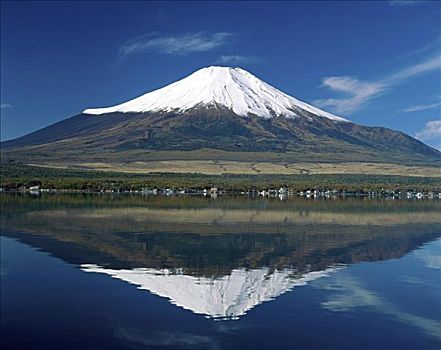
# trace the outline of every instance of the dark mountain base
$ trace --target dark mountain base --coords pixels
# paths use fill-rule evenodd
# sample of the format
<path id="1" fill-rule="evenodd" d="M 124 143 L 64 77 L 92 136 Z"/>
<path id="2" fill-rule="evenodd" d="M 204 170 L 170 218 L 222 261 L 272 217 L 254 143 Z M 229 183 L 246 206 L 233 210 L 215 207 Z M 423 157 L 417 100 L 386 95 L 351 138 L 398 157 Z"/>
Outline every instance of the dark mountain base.
<path id="1" fill-rule="evenodd" d="M 2 143 L 2 162 L 16 162 L 44 164 L 48 162 L 64 163 L 62 162 L 129 162 L 159 160 L 230 160 L 235 161 L 302 162 L 388 162 L 406 164 L 441 164 L 441 153 L 406 134 L 385 128 L 360 126 L 352 123 L 337 122 L 310 114 L 304 117 L 287 119 L 282 117 L 267 119 L 255 117 L 240 117 L 228 110 L 217 108 L 199 110 L 199 108 L 184 114 L 160 113 L 114 113 L 103 115 L 78 115 L 55 124 L 20 138 Z"/>

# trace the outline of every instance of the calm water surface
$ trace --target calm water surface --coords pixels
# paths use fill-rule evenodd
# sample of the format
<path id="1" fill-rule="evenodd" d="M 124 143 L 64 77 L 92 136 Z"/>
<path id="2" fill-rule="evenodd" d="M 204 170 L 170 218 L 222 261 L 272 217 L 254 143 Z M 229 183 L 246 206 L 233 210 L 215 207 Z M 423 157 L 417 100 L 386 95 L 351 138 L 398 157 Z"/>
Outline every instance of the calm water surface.
<path id="1" fill-rule="evenodd" d="M 328 200 L 242 198 L 162 197 L 80 195 L 52 195 L 34 196 L 1 194 L 1 349 L 441 349 L 441 201 L 373 200 L 362 199 Z"/>

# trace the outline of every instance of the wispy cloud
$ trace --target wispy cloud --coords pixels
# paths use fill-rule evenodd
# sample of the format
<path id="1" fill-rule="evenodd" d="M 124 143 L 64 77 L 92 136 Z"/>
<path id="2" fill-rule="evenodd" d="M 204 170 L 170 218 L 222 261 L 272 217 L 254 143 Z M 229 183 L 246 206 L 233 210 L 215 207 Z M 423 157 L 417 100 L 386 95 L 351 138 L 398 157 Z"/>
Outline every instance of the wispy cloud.
<path id="1" fill-rule="evenodd" d="M 419 55 L 419 57 L 423 57 L 420 55 L 428 53 L 429 52 L 436 52 L 440 47 L 440 38 L 439 34 L 436 34 L 434 38 L 425 45 L 424 46 L 420 46 L 397 57 L 394 57 L 393 60 L 399 61 L 405 59 L 409 59 L 410 57 L 414 57 Z"/>
<path id="2" fill-rule="evenodd" d="M 14 107 L 10 104 L 6 103 L 1 103 L 0 108 L 1 109 L 5 109 Z"/>
<path id="3" fill-rule="evenodd" d="M 427 2 L 428 1 L 420 0 L 391 0 L 389 3 L 394 6 L 403 6 L 416 5 Z"/>
<path id="4" fill-rule="evenodd" d="M 436 108 L 441 106 L 441 102 L 437 102 L 439 103 L 430 104 L 426 104 L 411 106 L 403 110 L 403 112 L 410 113 L 408 112 L 413 112 L 425 110 Z"/>
<path id="5" fill-rule="evenodd" d="M 416 138 L 424 142 L 429 144 L 435 148 L 441 150 L 441 120 L 432 120 L 434 121 L 430 121 L 425 124 L 424 128 L 415 134 L 415 138 Z"/>
<path id="6" fill-rule="evenodd" d="M 233 33 L 224 32 L 210 33 L 197 32 L 199 33 L 189 33 L 179 36 L 160 36 L 156 33 L 151 33 L 129 40 L 121 46 L 118 54 L 118 58 L 123 58 L 131 55 L 148 52 L 154 52 L 167 55 L 183 55 L 195 52 L 202 52 L 209 51 L 222 46 L 228 43 L 228 39 L 232 37 Z"/>
<path id="7" fill-rule="evenodd" d="M 441 55 L 437 55 L 436 57 L 430 58 L 401 70 L 385 78 L 385 82 L 390 84 L 394 84 L 406 79 L 408 79 L 423 73 L 441 68 Z"/>
<path id="8" fill-rule="evenodd" d="M 231 55 L 221 55 L 215 63 L 218 64 L 230 64 L 228 65 L 235 64 L 253 64 L 260 63 L 261 59 L 258 58 L 253 56 Z"/>
<path id="9" fill-rule="evenodd" d="M 322 80 L 322 85 L 329 88 L 334 91 L 344 93 L 349 95 L 349 97 L 343 98 L 333 98 L 317 100 L 314 102 L 317 104 L 324 107 L 330 107 L 339 113 L 346 113 L 354 110 L 369 100 L 379 95 L 386 87 L 385 85 L 379 82 L 370 82 L 362 81 L 352 77 L 344 76 L 338 77 L 327 77 Z"/>
<path id="10" fill-rule="evenodd" d="M 354 77 L 344 76 L 326 77 L 322 79 L 322 85 L 336 92 L 346 94 L 346 97 L 316 100 L 315 103 L 323 107 L 331 107 L 335 112 L 342 113 L 348 113 L 354 111 L 368 101 L 379 96 L 392 86 L 397 85 L 408 79 L 412 78 L 418 75 L 441 68 L 441 56 L 437 55 L 396 72 L 377 81 L 366 81 L 360 80 Z"/>

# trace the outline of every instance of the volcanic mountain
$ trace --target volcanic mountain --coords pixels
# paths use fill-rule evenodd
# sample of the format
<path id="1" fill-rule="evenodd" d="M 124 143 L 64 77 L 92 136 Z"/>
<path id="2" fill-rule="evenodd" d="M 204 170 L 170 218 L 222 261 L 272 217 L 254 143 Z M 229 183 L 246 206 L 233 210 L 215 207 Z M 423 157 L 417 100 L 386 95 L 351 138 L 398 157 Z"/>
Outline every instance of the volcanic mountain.
<path id="1" fill-rule="evenodd" d="M 302 161 L 315 162 L 339 162 L 418 163 L 441 162 L 441 153 L 404 133 L 381 127 L 370 127 L 358 125 L 305 103 L 278 90 L 241 68 L 217 67 L 207 67 L 199 70 L 179 81 L 121 104 L 110 107 L 86 109 L 79 114 L 19 138 L 1 143 L 3 160 L 43 164 L 82 164 L 113 163 L 125 164 L 137 162 L 162 161 L 215 161 L 280 162 L 285 164 Z"/>

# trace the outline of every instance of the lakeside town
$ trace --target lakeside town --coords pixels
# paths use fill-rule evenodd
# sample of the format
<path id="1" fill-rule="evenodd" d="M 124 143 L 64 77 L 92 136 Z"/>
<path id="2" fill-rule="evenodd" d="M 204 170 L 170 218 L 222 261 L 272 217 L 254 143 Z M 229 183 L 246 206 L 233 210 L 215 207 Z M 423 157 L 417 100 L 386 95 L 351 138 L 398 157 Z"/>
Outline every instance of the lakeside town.
<path id="1" fill-rule="evenodd" d="M 389 189 L 384 189 L 373 191 L 345 191 L 333 189 L 307 189 L 300 191 L 293 190 L 287 187 L 258 189 L 259 188 L 252 188 L 246 191 L 227 190 L 216 187 L 202 188 L 180 188 L 176 189 L 172 188 L 156 188 L 124 189 L 115 188 L 96 191 L 86 190 L 72 190 L 49 188 L 42 188 L 38 185 L 11 190 L 0 188 L 0 192 L 14 192 L 29 193 L 33 195 L 38 195 L 41 193 L 66 193 L 70 192 L 81 193 L 101 193 L 124 194 L 136 194 L 157 196 L 188 195 L 200 195 L 215 198 L 220 195 L 239 195 L 255 197 L 258 196 L 284 199 L 288 197 L 321 198 L 344 197 L 369 197 L 373 198 L 384 197 L 404 199 L 441 199 L 441 191 L 420 191 L 414 190 L 400 191 Z"/>

